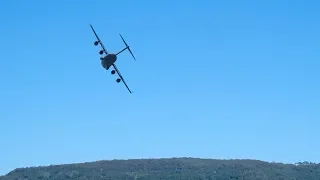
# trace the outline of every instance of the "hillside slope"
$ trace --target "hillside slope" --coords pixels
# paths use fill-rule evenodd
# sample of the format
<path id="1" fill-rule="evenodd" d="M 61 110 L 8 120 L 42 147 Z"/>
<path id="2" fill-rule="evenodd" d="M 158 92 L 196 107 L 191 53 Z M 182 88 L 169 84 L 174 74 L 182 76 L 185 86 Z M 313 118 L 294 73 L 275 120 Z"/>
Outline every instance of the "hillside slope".
<path id="1" fill-rule="evenodd" d="M 60 165 L 42 167 L 22 168 L 16 169 L 5 176 L 0 177 L 0 180 L 112 180 L 158 180 L 213 180 L 243 179 L 248 180 L 299 180 L 320 180 L 320 164 L 311 164 L 295 165 L 289 164 L 271 163 L 255 160 L 219 160 L 209 159 L 187 158 L 171 158 L 169 159 L 141 159 L 123 160 L 101 161 L 87 163 Z"/>

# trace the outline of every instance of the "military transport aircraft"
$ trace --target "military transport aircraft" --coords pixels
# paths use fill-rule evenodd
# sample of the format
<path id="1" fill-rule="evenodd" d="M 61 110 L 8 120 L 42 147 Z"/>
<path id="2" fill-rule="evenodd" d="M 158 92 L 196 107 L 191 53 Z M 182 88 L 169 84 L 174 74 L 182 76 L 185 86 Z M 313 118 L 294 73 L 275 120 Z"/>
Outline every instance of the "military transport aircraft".
<path id="1" fill-rule="evenodd" d="M 105 53 L 105 56 L 100 58 L 101 62 L 101 65 L 107 70 L 109 70 L 110 67 L 113 66 L 114 70 L 111 71 L 111 74 L 115 74 L 117 72 L 120 78 L 119 77 L 116 81 L 118 84 L 122 80 L 124 84 L 130 93 L 132 93 L 125 81 L 120 72 L 115 64 L 116 60 L 117 60 L 117 56 L 125 50 L 128 49 L 134 59 L 136 60 L 132 52 L 124 39 L 121 35 L 119 32 L 119 34 L 121 38 L 126 46 L 126 47 L 122 49 L 122 50 L 115 54 L 113 53 L 109 53 L 105 48 L 101 40 L 100 39 L 92 26 L 93 25 L 90 25 L 97 39 L 98 40 L 94 42 L 95 47 L 96 46 L 99 44 L 101 45 L 102 49 L 103 50 L 100 50 L 99 54 L 102 55 Z"/>

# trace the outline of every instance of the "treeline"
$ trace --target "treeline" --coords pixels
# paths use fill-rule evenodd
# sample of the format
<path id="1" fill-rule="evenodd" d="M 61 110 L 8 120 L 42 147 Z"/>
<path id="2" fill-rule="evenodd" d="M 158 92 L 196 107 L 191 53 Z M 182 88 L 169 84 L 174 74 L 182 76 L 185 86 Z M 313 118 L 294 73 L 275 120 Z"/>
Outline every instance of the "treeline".
<path id="1" fill-rule="evenodd" d="M 0 177 L 0 180 L 170 180 L 245 180 L 320 180 L 320 164 L 304 162 L 293 164 L 270 163 L 256 160 L 218 160 L 210 159 L 188 158 L 171 158 L 167 159 L 141 159 L 123 160 L 101 161 L 86 163 L 62 165 L 58 165 L 42 167 L 22 168 L 16 169 L 5 176 Z"/>

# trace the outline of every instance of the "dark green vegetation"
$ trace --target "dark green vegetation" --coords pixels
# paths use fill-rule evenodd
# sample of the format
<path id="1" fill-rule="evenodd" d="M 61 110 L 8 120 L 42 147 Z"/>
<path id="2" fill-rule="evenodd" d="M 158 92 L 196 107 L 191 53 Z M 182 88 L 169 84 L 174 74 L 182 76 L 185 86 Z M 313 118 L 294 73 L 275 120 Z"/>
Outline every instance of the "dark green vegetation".
<path id="1" fill-rule="evenodd" d="M 170 180 L 238 180 L 299 180 L 320 180 L 320 164 L 304 163 L 300 163 L 300 165 L 273 163 L 269 163 L 256 160 L 218 160 L 208 159 L 186 158 L 173 158 L 169 159 L 146 159 L 124 160 L 102 161 L 87 163 L 49 166 L 45 167 L 18 168 L 4 176 L 0 177 L 0 180 L 112 180 Z"/>

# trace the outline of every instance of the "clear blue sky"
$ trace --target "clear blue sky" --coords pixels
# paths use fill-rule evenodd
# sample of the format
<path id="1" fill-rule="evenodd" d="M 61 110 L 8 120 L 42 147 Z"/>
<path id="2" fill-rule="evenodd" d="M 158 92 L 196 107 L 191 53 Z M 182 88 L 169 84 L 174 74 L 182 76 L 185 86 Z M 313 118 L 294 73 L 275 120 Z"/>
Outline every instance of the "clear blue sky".
<path id="1" fill-rule="evenodd" d="M 183 156 L 226 159 L 233 158 L 245 158 L 285 162 L 309 161 L 320 162 L 320 120 L 319 90 L 320 44 L 319 1 L 278 0 L 258 1 L 249 0 L 219 1 L 164 0 L 160 1 L 139 0 L 135 1 L 86 1 L 64 0 L 46 1 L 2 0 L 0 8 L 1 32 L 0 91 L 0 144 L 0 174 L 5 174 L 18 167 L 45 165 L 111 159 L 116 159 Z M 136 63 L 127 51 L 121 54 L 116 63 L 134 94 L 129 94 L 123 84 L 117 84 L 109 72 L 104 70 L 101 66 L 97 47 L 93 46 L 95 38 L 88 24 L 93 25 L 109 51 L 117 52 L 124 47 L 118 33 L 122 34 L 130 45 L 137 59 Z"/>

